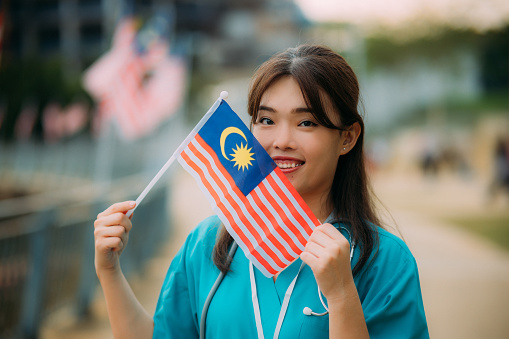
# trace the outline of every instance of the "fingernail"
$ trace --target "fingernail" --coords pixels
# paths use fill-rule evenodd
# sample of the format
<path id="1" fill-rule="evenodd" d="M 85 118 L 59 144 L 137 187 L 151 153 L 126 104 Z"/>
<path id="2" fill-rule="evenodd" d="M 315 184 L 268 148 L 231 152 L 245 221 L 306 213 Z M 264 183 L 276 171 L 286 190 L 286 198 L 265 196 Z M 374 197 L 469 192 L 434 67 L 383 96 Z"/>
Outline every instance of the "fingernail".
<path id="1" fill-rule="evenodd" d="M 137 204 L 134 202 L 130 202 L 129 205 L 131 208 L 135 206 Z"/>

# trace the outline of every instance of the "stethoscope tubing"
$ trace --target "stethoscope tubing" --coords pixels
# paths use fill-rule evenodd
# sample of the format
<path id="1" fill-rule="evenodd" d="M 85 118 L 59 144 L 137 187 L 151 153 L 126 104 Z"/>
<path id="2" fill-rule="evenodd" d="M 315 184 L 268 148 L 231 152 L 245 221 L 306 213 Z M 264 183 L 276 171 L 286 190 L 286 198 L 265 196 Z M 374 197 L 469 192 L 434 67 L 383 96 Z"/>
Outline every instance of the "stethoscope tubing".
<path id="1" fill-rule="evenodd" d="M 205 333 L 206 317 L 210 304 L 210 303 L 218 288 L 225 276 L 226 273 L 220 272 L 205 301 L 202 311 L 200 322 L 200 334 L 199 339 L 205 339 Z M 233 257 L 239 245 L 234 241 L 228 255 L 229 260 L 233 260 Z"/>

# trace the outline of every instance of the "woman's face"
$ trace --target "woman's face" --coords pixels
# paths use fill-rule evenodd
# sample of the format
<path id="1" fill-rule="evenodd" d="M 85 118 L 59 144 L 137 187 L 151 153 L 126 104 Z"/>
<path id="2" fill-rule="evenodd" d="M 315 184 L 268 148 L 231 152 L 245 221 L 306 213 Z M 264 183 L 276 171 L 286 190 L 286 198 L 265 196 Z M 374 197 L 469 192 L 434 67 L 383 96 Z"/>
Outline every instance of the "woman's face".
<path id="1" fill-rule="evenodd" d="M 257 139 L 308 204 L 313 209 L 312 205 L 319 206 L 325 203 L 331 188 L 339 156 L 343 153 L 343 137 L 339 131 L 319 125 L 307 106 L 298 84 L 291 76 L 286 76 L 273 83 L 264 93 L 261 99 L 257 118 L 253 126 L 253 133 Z M 332 111 L 332 105 L 326 101 L 327 113 L 334 123 L 339 124 L 339 118 Z"/>

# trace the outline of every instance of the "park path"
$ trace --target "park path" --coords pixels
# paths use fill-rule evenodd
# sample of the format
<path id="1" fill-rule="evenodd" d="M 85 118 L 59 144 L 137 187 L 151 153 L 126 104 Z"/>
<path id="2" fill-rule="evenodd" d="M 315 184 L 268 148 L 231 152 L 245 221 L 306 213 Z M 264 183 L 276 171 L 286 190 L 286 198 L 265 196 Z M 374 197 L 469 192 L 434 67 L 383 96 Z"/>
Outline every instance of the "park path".
<path id="1" fill-rule="evenodd" d="M 398 225 L 388 230 L 403 237 L 416 258 L 419 269 L 424 302 L 431 338 L 440 339 L 461 338 L 465 339 L 476 338 L 505 339 L 509 337 L 509 252 L 471 234 L 440 221 L 444 217 L 483 209 L 478 185 L 453 178 L 429 182 L 413 176 L 402 181 L 401 176 L 387 176 L 379 175 L 374 178 L 375 191 L 391 213 L 385 217 L 389 225 Z M 174 225 L 178 225 L 166 247 L 149 264 L 141 275 L 130 279 L 133 290 L 149 312 L 153 313 L 161 285 L 172 257 L 178 249 L 191 229 L 202 219 L 212 214 L 210 206 L 190 176 L 182 171 L 178 171 L 173 178 L 173 195 L 171 208 L 174 218 Z M 93 318 L 76 323 L 64 310 L 47 321 L 42 331 L 42 339 L 108 339 L 112 338 L 108 323 L 104 301 L 99 289 L 93 305 Z"/>

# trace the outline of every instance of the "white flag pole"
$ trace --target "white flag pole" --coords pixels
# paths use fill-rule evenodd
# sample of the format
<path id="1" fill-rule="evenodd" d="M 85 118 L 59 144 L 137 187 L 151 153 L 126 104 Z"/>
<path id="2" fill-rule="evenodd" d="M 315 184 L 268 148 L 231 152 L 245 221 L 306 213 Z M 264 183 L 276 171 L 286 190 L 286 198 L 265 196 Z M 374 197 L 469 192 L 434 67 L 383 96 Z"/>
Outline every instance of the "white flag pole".
<path id="1" fill-rule="evenodd" d="M 178 147 L 173 154 L 141 193 L 136 200 L 136 205 L 133 209 L 129 210 L 126 214 L 127 217 L 130 217 L 142 201 L 157 182 L 160 179 L 183 150 L 194 137 L 207 121 L 219 106 L 223 100 L 225 100 L 228 96 L 228 92 L 222 91 L 219 97 L 186 138 Z"/>

